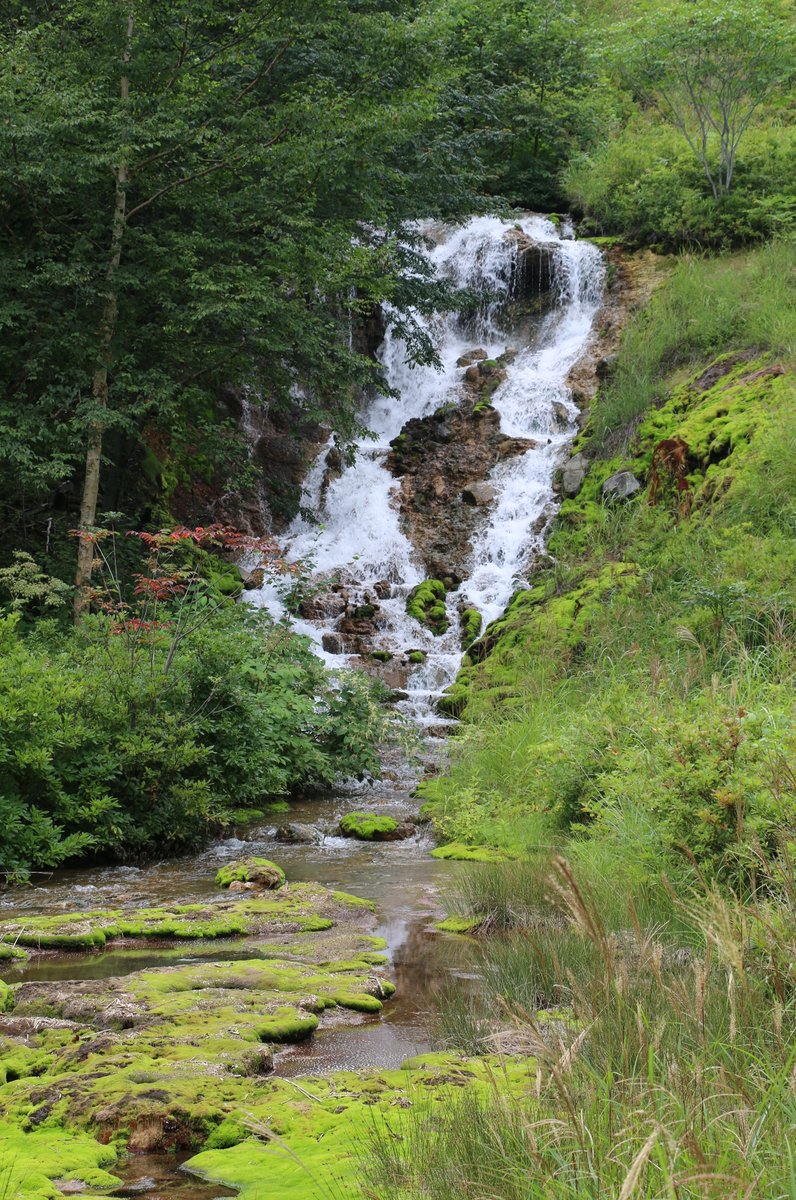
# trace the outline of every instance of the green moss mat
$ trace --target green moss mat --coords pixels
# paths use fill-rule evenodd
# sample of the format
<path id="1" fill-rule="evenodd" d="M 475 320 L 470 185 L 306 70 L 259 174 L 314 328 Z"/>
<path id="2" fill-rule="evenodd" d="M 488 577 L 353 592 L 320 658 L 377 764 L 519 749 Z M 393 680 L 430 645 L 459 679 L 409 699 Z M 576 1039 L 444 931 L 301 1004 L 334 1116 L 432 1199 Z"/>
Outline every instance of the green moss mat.
<path id="1" fill-rule="evenodd" d="M 409 1060 L 399 1070 L 365 1073 L 341 1073 L 321 1078 L 302 1078 L 300 1091 L 285 1080 L 268 1100 L 253 1103 L 248 1121 L 228 1129 L 230 1137 L 244 1136 L 236 1145 L 201 1152 L 185 1165 L 204 1179 L 238 1188 L 241 1200 L 259 1200 L 266 1192 L 276 1200 L 313 1200 L 333 1195 L 339 1200 L 361 1196 L 361 1148 L 375 1127 L 385 1122 L 398 1134 L 402 1120 L 429 1118 L 448 1098 L 465 1088 L 485 1097 L 496 1085 L 518 1095 L 531 1088 L 529 1065 L 520 1061 L 468 1060 L 445 1054 L 432 1054 Z"/>
<path id="2" fill-rule="evenodd" d="M 485 846 L 473 846 L 458 842 L 453 842 L 438 847 L 431 851 L 433 857 L 441 859 L 487 863 L 493 863 L 506 861 L 513 857 L 509 852 Z"/>
<path id="3" fill-rule="evenodd" d="M 227 938 L 255 934 L 266 934 L 275 929 L 314 931 L 332 927 L 335 908 L 345 901 L 336 900 L 331 892 L 314 884 L 298 883 L 273 895 L 201 904 L 189 904 L 158 908 L 97 910 L 52 916 L 26 916 L 0 921 L 0 941 L 45 949 L 75 949 L 98 948 L 115 939 L 148 938 L 183 940 Z"/>

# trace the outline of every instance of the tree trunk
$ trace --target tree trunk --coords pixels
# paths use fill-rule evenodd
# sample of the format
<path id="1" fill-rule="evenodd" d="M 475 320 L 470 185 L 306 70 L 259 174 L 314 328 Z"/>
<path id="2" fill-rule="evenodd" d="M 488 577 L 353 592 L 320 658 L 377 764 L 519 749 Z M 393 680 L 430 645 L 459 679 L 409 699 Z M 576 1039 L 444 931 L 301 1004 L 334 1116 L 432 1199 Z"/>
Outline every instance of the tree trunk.
<path id="1" fill-rule="evenodd" d="M 109 396 L 108 378 L 118 314 L 117 275 L 121 257 L 126 218 L 128 169 L 126 161 L 120 161 L 115 174 L 114 208 L 110 252 L 106 273 L 106 289 L 101 318 L 98 354 L 92 380 L 92 394 L 95 406 L 95 413 L 88 430 L 83 489 L 80 510 L 74 608 L 75 622 L 79 621 L 87 605 L 94 559 L 94 544 L 88 535 L 95 524 L 100 480 L 102 450 Z M 123 64 L 129 64 L 134 22 L 132 7 L 128 13 Z M 129 78 L 125 69 L 120 80 L 121 103 L 125 106 L 129 98 Z"/>

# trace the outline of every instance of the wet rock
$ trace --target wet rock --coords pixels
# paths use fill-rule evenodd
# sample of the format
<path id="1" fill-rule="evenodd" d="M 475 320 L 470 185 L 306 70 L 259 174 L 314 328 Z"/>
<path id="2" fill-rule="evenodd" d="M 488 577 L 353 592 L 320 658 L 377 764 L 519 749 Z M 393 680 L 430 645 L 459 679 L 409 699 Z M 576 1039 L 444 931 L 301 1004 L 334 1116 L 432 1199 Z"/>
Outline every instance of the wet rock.
<path id="1" fill-rule="evenodd" d="M 563 466 L 561 477 L 561 485 L 564 496 L 573 497 L 577 495 L 581 488 L 589 469 L 589 461 L 584 454 L 580 453 L 575 455 Z"/>
<path id="2" fill-rule="evenodd" d="M 554 401 L 552 407 L 553 427 L 558 432 L 562 432 L 569 428 L 571 423 L 571 417 L 567 407 L 562 401 Z"/>
<path id="3" fill-rule="evenodd" d="M 407 535 L 417 550 L 429 577 L 445 581 L 447 577 L 459 581 L 468 574 L 474 532 L 482 518 L 478 505 L 461 500 L 462 491 L 485 481 L 497 462 L 534 448 L 536 443 L 528 439 L 510 438 L 501 431 L 499 415 L 494 408 L 481 404 L 479 385 L 475 386 L 456 411 L 410 420 L 392 443 L 386 466 L 402 480 L 399 495 L 402 518 Z M 478 371 L 479 384 L 487 382 Z"/>
<path id="4" fill-rule="evenodd" d="M 335 655 L 339 655 L 343 653 L 343 649 L 342 640 L 339 634 L 332 632 L 325 632 L 322 637 L 322 647 L 325 652 Z"/>
<path id="5" fill-rule="evenodd" d="M 628 500 L 642 489 L 642 485 L 632 472 L 625 470 L 616 473 L 608 478 L 602 485 L 602 495 L 609 500 Z"/>
<path id="6" fill-rule="evenodd" d="M 478 482 L 469 485 L 462 492 L 462 498 L 464 502 L 471 505 L 480 506 L 488 505 L 493 502 L 497 494 L 495 488 L 487 482 Z"/>
<path id="7" fill-rule="evenodd" d="M 244 590 L 258 590 L 263 587 L 265 576 L 264 568 L 259 567 L 249 571 L 241 571 L 241 580 Z"/>
<path id="8" fill-rule="evenodd" d="M 619 355 L 615 353 L 599 359 L 595 366 L 595 373 L 598 379 L 602 381 L 609 377 L 615 368 L 616 363 Z"/>
<path id="9" fill-rule="evenodd" d="M 382 580 L 377 582 L 373 585 L 373 589 L 377 597 L 382 600 L 390 597 L 392 590 L 392 584 L 386 580 Z"/>
<path id="10" fill-rule="evenodd" d="M 150 1176 L 144 1176 L 119 1187 L 111 1194 L 115 1197 L 132 1197 L 149 1193 L 156 1190 L 159 1186 L 156 1180 Z"/>
<path id="11" fill-rule="evenodd" d="M 518 226 L 505 234 L 505 240 L 514 242 L 517 248 L 517 257 L 511 287 L 514 298 L 531 298 L 550 291 L 554 274 L 554 245 L 536 242 Z"/>
<path id="12" fill-rule="evenodd" d="M 477 348 L 467 352 L 458 359 L 456 363 L 457 367 L 467 367 L 487 358 L 487 351 L 482 348 Z"/>
<path id="13" fill-rule="evenodd" d="M 292 822 L 281 826 L 275 831 L 275 840 L 280 843 L 295 844 L 312 844 L 320 841 L 322 836 L 316 828 L 307 824 L 296 822 Z"/>

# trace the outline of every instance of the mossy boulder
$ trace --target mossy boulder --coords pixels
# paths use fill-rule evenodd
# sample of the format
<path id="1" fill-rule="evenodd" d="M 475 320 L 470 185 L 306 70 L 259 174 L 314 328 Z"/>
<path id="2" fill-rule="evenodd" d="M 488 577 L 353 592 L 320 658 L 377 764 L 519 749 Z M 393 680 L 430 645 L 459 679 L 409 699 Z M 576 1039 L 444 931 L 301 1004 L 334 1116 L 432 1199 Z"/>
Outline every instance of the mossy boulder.
<path id="1" fill-rule="evenodd" d="M 268 890 L 277 890 L 285 884 L 285 873 L 279 866 L 264 858 L 253 857 L 226 865 L 219 870 L 216 876 L 216 885 L 225 888 L 229 888 L 234 884 L 250 884 L 257 888 Z"/>
<path id="2" fill-rule="evenodd" d="M 345 815 L 340 822 L 340 831 L 343 836 L 365 841 L 382 841 L 399 840 L 407 835 L 407 830 L 394 819 L 389 816 L 363 812 L 354 812 Z"/>
<path id="3" fill-rule="evenodd" d="M 408 661 L 413 664 L 421 664 L 425 663 L 427 656 L 425 652 L 421 650 L 410 650 L 407 655 Z"/>
<path id="4" fill-rule="evenodd" d="M 440 636 L 446 632 L 449 627 L 445 602 L 446 592 L 445 583 L 439 579 L 428 579 L 415 587 L 409 594 L 406 604 L 407 613 L 427 628 L 436 636 Z"/>

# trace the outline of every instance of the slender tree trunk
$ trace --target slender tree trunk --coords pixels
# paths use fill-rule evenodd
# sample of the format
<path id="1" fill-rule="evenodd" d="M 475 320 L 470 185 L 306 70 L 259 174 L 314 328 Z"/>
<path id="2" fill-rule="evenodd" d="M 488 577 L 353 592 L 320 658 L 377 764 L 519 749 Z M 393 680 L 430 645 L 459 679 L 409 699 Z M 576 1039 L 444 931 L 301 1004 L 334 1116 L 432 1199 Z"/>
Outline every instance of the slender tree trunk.
<path id="1" fill-rule="evenodd" d="M 86 607 L 94 560 L 93 542 L 85 536 L 95 524 L 100 478 L 102 450 L 109 396 L 108 378 L 118 314 L 117 274 L 120 263 L 126 222 L 127 185 L 129 176 L 127 163 L 121 160 L 116 170 L 110 256 L 106 271 L 106 289 L 101 318 L 98 355 L 93 374 L 92 389 L 95 413 L 88 430 L 83 489 L 80 508 L 75 600 L 74 604 L 75 622 L 79 621 Z M 129 79 L 125 66 L 129 63 L 135 16 L 131 6 L 127 19 L 125 50 L 123 56 L 124 69 L 120 82 L 120 96 L 124 107 L 129 99 Z"/>

